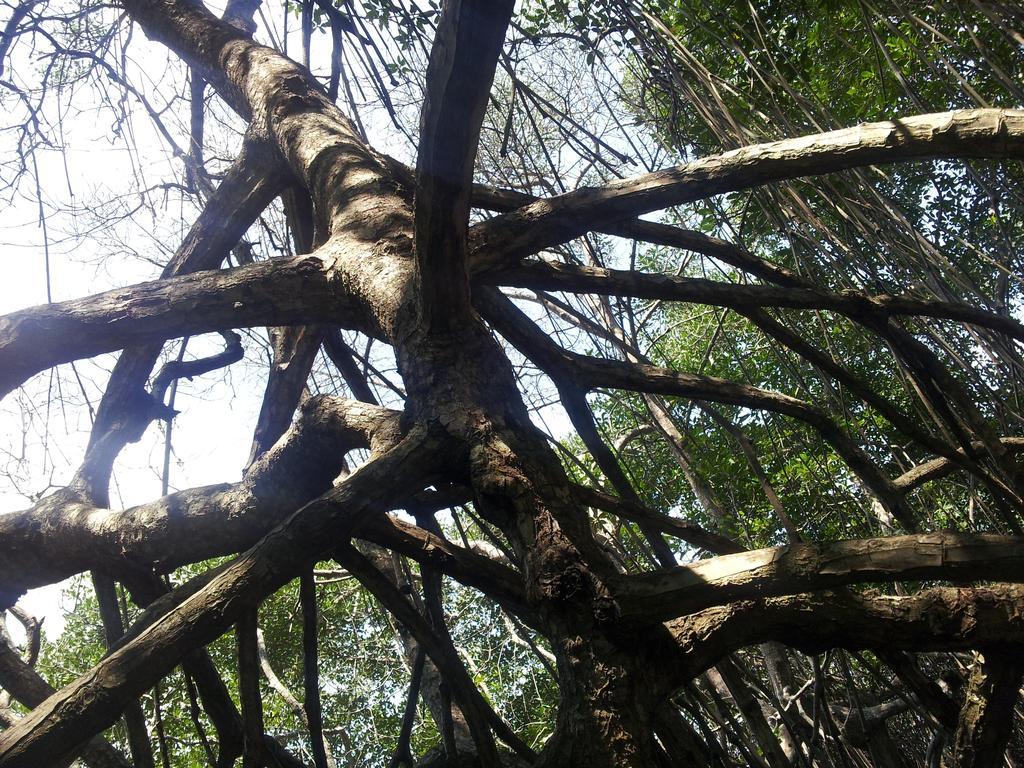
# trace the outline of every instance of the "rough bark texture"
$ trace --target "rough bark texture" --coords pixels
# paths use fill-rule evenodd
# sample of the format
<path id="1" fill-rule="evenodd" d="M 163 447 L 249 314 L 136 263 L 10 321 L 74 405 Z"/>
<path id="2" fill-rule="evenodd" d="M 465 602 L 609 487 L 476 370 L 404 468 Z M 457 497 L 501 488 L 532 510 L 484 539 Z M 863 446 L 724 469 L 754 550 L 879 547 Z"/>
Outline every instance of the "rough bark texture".
<path id="1" fill-rule="evenodd" d="M 976 655 L 970 672 L 962 708 L 956 732 L 952 758 L 949 764 L 963 768 L 998 765 L 1002 762 L 1013 727 L 1015 706 L 1020 694 L 1021 681 L 1024 676 L 1024 662 L 1016 651 L 995 649 Z"/>

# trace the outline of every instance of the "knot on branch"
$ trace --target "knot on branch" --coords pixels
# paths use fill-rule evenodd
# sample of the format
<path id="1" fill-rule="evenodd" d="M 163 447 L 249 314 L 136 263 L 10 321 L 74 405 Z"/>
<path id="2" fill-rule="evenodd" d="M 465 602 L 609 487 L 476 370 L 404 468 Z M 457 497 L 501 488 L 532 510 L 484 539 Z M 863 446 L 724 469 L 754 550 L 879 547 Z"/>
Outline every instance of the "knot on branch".
<path id="1" fill-rule="evenodd" d="M 310 89 L 306 82 L 306 78 L 298 74 L 292 74 L 284 77 L 281 82 L 281 96 L 273 102 L 270 110 L 274 121 L 280 121 L 297 114 L 322 108 L 322 98 Z"/>

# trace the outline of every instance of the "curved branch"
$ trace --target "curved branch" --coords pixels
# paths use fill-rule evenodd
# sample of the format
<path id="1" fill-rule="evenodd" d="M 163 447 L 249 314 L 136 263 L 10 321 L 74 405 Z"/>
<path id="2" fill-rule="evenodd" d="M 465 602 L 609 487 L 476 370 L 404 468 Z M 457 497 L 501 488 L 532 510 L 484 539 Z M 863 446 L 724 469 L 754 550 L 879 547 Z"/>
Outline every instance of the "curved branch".
<path id="1" fill-rule="evenodd" d="M 45 498 L 25 512 L 0 516 L 0 603 L 11 602 L 24 590 L 62 580 L 83 570 L 95 569 L 108 574 L 130 574 L 137 569 L 167 571 L 187 563 L 239 552 L 256 543 L 263 535 L 292 511 L 330 488 L 348 451 L 368 446 L 386 434 L 389 441 L 398 428 L 398 412 L 339 398 L 321 397 L 311 399 L 286 437 L 250 468 L 241 482 L 186 490 L 120 512 L 83 503 L 70 488 Z"/>
<path id="2" fill-rule="evenodd" d="M 869 165 L 917 159 L 954 158 L 1011 158 L 1024 156 L 1024 110 L 980 109 L 911 116 L 891 121 L 864 124 L 857 127 L 750 146 L 645 175 L 618 180 L 597 188 L 585 188 L 542 200 L 473 227 L 470 234 L 474 252 L 491 265 L 530 255 L 570 240 L 600 226 L 601 222 L 621 220 L 669 207 L 787 179 L 817 175 Z"/>
<path id="3" fill-rule="evenodd" d="M 982 588 L 930 588 L 911 596 L 901 597 L 873 593 L 827 592 L 746 601 L 709 609 L 667 624 L 676 640 L 685 668 L 684 676 L 694 677 L 731 652 L 764 641 L 780 641 L 806 653 L 815 654 L 831 648 L 914 651 L 921 652 L 1010 646 L 1024 642 L 1024 614 L 1020 610 L 1024 586 L 996 584 Z"/>
<path id="4" fill-rule="evenodd" d="M 241 360 L 244 354 L 240 336 L 232 331 L 222 331 L 221 334 L 225 342 L 225 348 L 220 352 L 210 356 L 187 361 L 175 360 L 164 365 L 154 380 L 151 393 L 154 400 L 158 403 L 163 403 L 165 393 L 172 381 L 184 378 L 190 379 L 230 365 Z"/>

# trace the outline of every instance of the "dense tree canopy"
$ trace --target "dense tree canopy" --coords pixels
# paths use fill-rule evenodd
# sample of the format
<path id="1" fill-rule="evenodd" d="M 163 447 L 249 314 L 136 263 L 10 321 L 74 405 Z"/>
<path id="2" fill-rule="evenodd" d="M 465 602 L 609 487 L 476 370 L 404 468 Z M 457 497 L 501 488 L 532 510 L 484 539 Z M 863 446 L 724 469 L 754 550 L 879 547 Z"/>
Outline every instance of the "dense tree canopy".
<path id="1" fill-rule="evenodd" d="M 25 502 L 0 518 L 0 766 L 354 766 L 993 766 L 1024 761 L 1024 713 L 1017 707 L 1024 669 L 1024 441 L 1020 239 L 1024 234 L 1024 8 L 1015 3 L 786 0 L 740 3 L 699 0 L 287 0 L 61 2 L 6 2 L 0 51 L 4 198 L 11 211 L 34 210 L 47 303 L 6 296 L 0 331 L 4 492 Z M 44 637 L 27 591 L 62 582 L 74 608 L 61 635 Z M 75 159 L 102 140 L 124 160 Z M 246 416 L 246 444 L 231 439 L 233 413 Z M 148 486 L 132 463 L 155 468 Z"/>

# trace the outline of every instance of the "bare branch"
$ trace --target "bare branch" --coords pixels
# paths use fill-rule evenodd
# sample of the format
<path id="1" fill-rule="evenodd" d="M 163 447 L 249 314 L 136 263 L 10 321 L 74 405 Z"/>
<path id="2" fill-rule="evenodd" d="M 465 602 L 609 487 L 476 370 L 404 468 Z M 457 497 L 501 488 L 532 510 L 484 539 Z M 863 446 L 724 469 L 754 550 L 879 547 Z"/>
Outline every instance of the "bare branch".
<path id="1" fill-rule="evenodd" d="M 839 454 L 885 507 L 909 530 L 915 530 L 917 525 L 904 503 L 903 496 L 860 447 L 854 443 L 832 419 L 816 406 L 784 394 L 704 375 L 680 372 L 643 364 L 589 357 L 562 349 L 551 340 L 507 299 L 494 290 L 477 292 L 476 301 L 489 320 L 515 346 L 557 381 L 571 381 L 578 387 L 587 391 L 603 387 L 647 393 L 680 396 L 771 411 L 793 417 L 813 427 Z"/>
<path id="2" fill-rule="evenodd" d="M 616 591 L 625 619 L 660 621 L 732 601 L 829 589 L 856 583 L 887 581 L 940 580 L 962 583 L 976 580 L 1024 581 L 1024 558 L 1019 537 L 944 532 L 823 544 L 796 544 L 723 556 L 662 572 L 623 577 Z"/>
<path id="3" fill-rule="evenodd" d="M 947 476 L 958 468 L 958 464 L 946 457 L 934 459 L 915 466 L 893 481 L 894 485 L 905 492 L 910 491 L 934 480 Z M 1024 438 L 1016 437 L 1001 437 L 999 442 L 1010 452 L 1016 454 L 1024 451 Z M 977 450 L 981 450 L 984 446 L 979 442 L 972 446 Z M 960 456 L 964 455 L 963 449 L 957 452 Z"/>
<path id="4" fill-rule="evenodd" d="M 81 571 L 94 568 L 113 574 L 130 575 L 140 569 L 168 571 L 180 565 L 240 551 L 254 544 L 288 514 L 330 488 L 348 451 L 369 446 L 385 436 L 391 441 L 398 429 L 398 413 L 380 407 L 321 396 L 310 401 L 287 437 L 250 468 L 239 484 L 224 484 L 187 490 L 123 511 L 101 509 L 80 500 L 72 490 L 59 491 L 24 512 L 0 516 L 0 583 L 10 602 L 25 589 L 61 580 Z"/>
<path id="5" fill-rule="evenodd" d="M 367 522 L 358 532 L 359 537 L 433 567 L 467 586 L 477 588 L 518 616 L 532 624 L 535 620 L 528 605 L 522 584 L 522 577 L 513 570 L 489 557 L 456 545 L 423 529 L 390 516 L 381 516 Z"/>
<path id="6" fill-rule="evenodd" d="M 683 540 L 692 545 L 718 555 L 729 554 L 745 551 L 744 548 L 729 538 L 705 529 L 694 523 L 661 514 L 647 508 L 585 486 L 573 486 L 573 492 L 580 502 L 629 520 L 642 521 L 656 530 Z"/>
<path id="7" fill-rule="evenodd" d="M 34 767 L 73 753 L 90 735 L 111 725 L 127 701 L 137 696 L 170 670 L 192 648 L 208 644 L 262 600 L 293 577 L 339 539 L 343 540 L 367 517 L 390 506 L 405 495 L 421 489 L 435 471 L 440 448 L 417 433 L 406 438 L 396 448 L 358 470 L 343 483 L 298 511 L 249 551 L 221 571 L 159 620 L 138 632 L 86 674 L 54 696 L 50 697 L 17 725 L 0 734 L 0 754 L 4 754 L 5 768 Z M 55 710 L 76 712 L 75 717 L 54 717 Z"/>
<path id="8" fill-rule="evenodd" d="M 927 651 L 998 647 L 1024 640 L 1024 617 L 1019 610 L 1024 586 L 996 584 L 982 588 L 931 588 L 909 596 L 823 592 L 740 602 L 710 609 L 669 623 L 669 628 L 686 654 L 686 675 L 695 676 L 733 650 L 767 640 L 777 640 L 811 654 L 831 648 Z"/>
<path id="9" fill-rule="evenodd" d="M 217 272 L 204 272 L 108 291 L 91 297 L 39 306 L 0 317 L 0 396 L 4 396 L 34 374 L 63 363 L 121 349 L 126 346 L 233 328 L 324 321 L 352 327 L 360 325 L 353 307 L 332 283 L 328 252 L 310 256 L 254 264 Z"/>
<path id="10" fill-rule="evenodd" d="M 55 693 L 55 689 L 14 651 L 0 621 L 0 686 L 24 706 L 31 709 Z M 89 768 L 129 768 L 130 764 L 109 742 L 99 736 L 91 738 L 82 751 L 82 756 Z"/>
<path id="11" fill-rule="evenodd" d="M 488 276 L 487 281 L 502 285 L 546 291 L 561 291 L 677 301 L 727 307 L 742 311 L 754 306 L 830 310 L 858 321 L 868 315 L 878 322 L 896 315 L 922 316 L 953 320 L 999 331 L 1019 341 L 1024 341 L 1024 325 L 1011 318 L 959 303 L 916 299 L 906 296 L 870 295 L 857 291 L 833 292 L 821 289 L 751 285 L 639 272 L 569 265 L 552 262 L 529 261 Z"/>
<path id="12" fill-rule="evenodd" d="M 241 343 L 241 336 L 231 331 L 223 331 L 221 335 L 225 342 L 225 348 L 219 353 L 203 358 L 186 361 L 172 361 L 164 365 L 154 380 L 152 388 L 152 395 L 155 401 L 162 402 L 167 388 L 172 381 L 184 378 L 190 379 L 232 364 L 242 359 L 244 352 Z"/>
<path id="13" fill-rule="evenodd" d="M 319 615 L 316 597 L 316 585 L 312 567 L 300 574 L 300 599 L 302 611 L 304 700 L 303 708 L 312 746 L 315 768 L 334 768 L 334 761 L 328 750 L 328 745 L 323 734 L 323 717 L 320 694 L 319 647 L 318 631 Z"/>
<path id="14" fill-rule="evenodd" d="M 937 158 L 1012 158 L 1024 155 L 1024 110 L 979 109 L 921 115 L 751 146 L 646 175 L 619 180 L 598 188 L 585 188 L 543 200 L 474 227 L 470 234 L 472 249 L 490 264 L 507 262 L 568 241 L 598 227 L 600 223 L 631 218 L 647 212 L 782 180 L 889 162 Z"/>
<path id="15" fill-rule="evenodd" d="M 265 761 L 263 746 L 264 723 L 262 699 L 260 688 L 260 674 L 258 644 L 258 606 L 254 605 L 243 610 L 235 628 L 239 685 L 239 694 L 244 735 L 243 768 L 261 768 Z"/>

